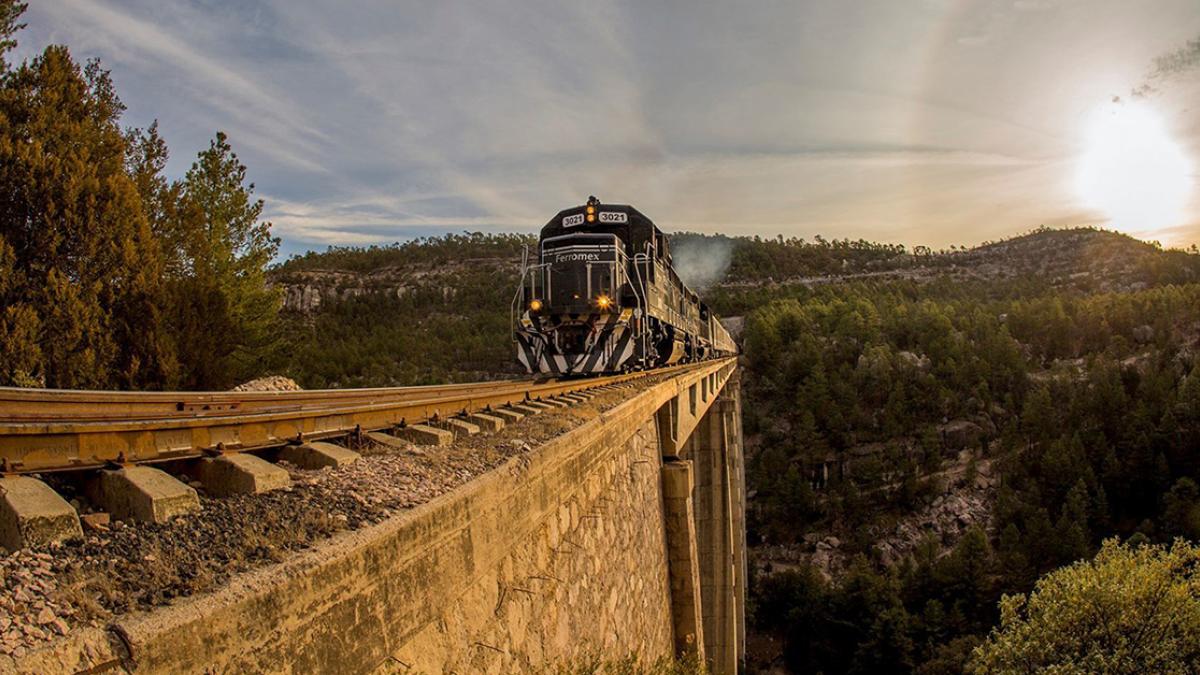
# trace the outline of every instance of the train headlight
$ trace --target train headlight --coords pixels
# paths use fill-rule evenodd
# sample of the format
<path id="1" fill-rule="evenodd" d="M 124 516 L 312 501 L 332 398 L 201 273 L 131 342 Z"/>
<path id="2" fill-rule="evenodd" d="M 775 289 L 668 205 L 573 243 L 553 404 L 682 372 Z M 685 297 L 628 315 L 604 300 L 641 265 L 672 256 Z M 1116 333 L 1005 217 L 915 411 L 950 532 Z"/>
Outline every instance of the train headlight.
<path id="1" fill-rule="evenodd" d="M 594 222 L 596 217 L 595 213 L 596 211 L 595 207 L 591 205 L 586 206 L 586 218 L 587 222 Z"/>
<path id="2" fill-rule="evenodd" d="M 539 299 L 533 299 L 529 304 L 529 309 L 534 312 L 542 310 L 543 305 L 542 301 Z"/>
<path id="3" fill-rule="evenodd" d="M 596 300 L 596 304 L 601 310 L 605 310 L 609 308 L 612 303 L 611 299 L 606 295 L 599 295 Z"/>

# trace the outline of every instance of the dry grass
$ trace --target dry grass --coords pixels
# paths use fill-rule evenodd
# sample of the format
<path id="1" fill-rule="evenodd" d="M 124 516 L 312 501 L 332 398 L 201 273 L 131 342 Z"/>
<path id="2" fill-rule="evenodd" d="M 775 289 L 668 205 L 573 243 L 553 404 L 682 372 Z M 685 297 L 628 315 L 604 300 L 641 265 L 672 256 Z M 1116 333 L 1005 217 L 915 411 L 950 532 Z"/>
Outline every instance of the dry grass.
<path id="1" fill-rule="evenodd" d="M 545 668 L 539 671 L 540 675 L 707 675 L 708 671 L 704 664 L 694 656 L 675 658 L 661 657 L 653 660 L 645 659 L 638 654 L 632 654 L 618 658 L 605 657 L 598 654 L 592 654 L 566 662 L 562 662 Z"/>

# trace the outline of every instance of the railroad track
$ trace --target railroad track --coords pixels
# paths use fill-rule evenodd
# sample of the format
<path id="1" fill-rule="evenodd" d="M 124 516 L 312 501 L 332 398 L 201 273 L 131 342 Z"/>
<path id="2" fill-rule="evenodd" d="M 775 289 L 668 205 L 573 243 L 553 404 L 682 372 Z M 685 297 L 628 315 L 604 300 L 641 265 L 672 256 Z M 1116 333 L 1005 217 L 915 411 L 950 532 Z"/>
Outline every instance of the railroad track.
<path id="1" fill-rule="evenodd" d="M 16 474 L 94 468 L 114 464 L 144 463 L 203 456 L 217 452 L 250 451 L 441 420 L 631 381 L 650 376 L 685 371 L 705 364 L 689 364 L 636 373 L 579 380 L 515 380 L 436 386 L 285 392 L 117 392 L 0 388 L 0 473 Z"/>

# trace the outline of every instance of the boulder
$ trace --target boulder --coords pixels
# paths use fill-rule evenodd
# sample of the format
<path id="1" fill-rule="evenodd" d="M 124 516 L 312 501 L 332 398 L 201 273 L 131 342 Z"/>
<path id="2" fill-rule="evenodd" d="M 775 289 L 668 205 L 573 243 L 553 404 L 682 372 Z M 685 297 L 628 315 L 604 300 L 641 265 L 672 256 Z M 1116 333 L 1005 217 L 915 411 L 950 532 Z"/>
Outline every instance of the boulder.
<path id="1" fill-rule="evenodd" d="M 945 447 L 952 450 L 959 450 L 977 445 L 983 434 L 983 429 L 977 424 L 968 420 L 958 419 L 939 426 L 938 430 L 942 438 Z"/>

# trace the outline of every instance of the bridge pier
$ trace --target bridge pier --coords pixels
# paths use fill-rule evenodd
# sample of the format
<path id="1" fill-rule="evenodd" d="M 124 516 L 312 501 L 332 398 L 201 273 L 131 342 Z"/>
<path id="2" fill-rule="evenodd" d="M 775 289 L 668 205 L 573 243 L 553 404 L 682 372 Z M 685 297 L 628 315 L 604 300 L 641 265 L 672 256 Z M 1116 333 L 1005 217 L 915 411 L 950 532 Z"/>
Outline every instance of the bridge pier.
<path id="1" fill-rule="evenodd" d="M 713 674 L 736 673 L 744 654 L 746 573 L 744 514 L 744 489 L 738 384 L 735 377 L 726 385 L 685 443 L 682 455 L 691 459 L 694 473 L 692 496 L 703 633 L 702 641 L 705 656 Z"/>
<path id="2" fill-rule="evenodd" d="M 667 460 L 662 467 L 662 485 L 670 599 L 675 651 L 682 655 L 697 655 L 703 660 L 705 654 L 701 607 L 700 580 L 694 511 L 692 497 L 694 486 L 692 462 L 683 460 Z"/>

